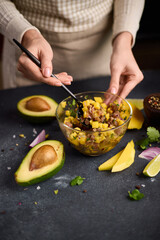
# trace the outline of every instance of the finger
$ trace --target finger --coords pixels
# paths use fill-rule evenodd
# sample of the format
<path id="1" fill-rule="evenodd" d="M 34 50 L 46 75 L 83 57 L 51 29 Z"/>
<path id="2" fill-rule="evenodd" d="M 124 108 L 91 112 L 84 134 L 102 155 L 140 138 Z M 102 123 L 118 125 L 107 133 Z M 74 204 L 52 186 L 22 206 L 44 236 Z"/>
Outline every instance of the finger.
<path id="1" fill-rule="evenodd" d="M 46 51 L 45 54 L 42 50 L 40 54 L 41 68 L 43 77 L 50 77 L 52 73 L 52 57 L 54 55 L 49 52 L 47 53 Z"/>
<path id="2" fill-rule="evenodd" d="M 73 81 L 73 77 L 72 76 L 65 73 L 66 74 L 62 73 L 57 73 L 59 74 L 55 74 L 55 75 L 61 82 L 66 83 L 64 82 L 69 82 Z"/>
<path id="3" fill-rule="evenodd" d="M 61 81 L 55 78 L 50 77 L 48 78 L 44 78 L 42 74 L 40 69 L 29 59 L 25 56 L 23 55 L 19 61 L 17 67 L 20 72 L 22 72 L 25 77 L 35 81 L 37 81 L 41 82 L 46 83 L 53 86 L 61 86 Z"/>
<path id="4" fill-rule="evenodd" d="M 143 75 L 140 71 L 139 75 L 136 76 L 132 76 L 134 75 L 128 77 L 128 80 L 122 89 L 120 95 L 121 98 L 125 99 L 129 93 L 133 90 L 133 88 L 143 80 Z"/>
<path id="5" fill-rule="evenodd" d="M 117 94 L 119 87 L 120 76 L 121 74 L 120 68 L 114 67 L 115 68 L 111 68 L 111 78 L 109 87 L 110 88 L 106 91 L 111 93 L 113 94 Z"/>

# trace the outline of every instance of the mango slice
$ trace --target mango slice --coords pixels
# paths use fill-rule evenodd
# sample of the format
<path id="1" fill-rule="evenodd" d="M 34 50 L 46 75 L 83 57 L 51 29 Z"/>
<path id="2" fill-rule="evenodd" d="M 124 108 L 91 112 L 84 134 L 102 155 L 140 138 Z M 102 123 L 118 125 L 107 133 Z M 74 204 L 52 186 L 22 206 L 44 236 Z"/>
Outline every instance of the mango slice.
<path id="1" fill-rule="evenodd" d="M 129 124 L 128 129 L 141 129 L 144 121 L 144 118 L 142 112 L 132 103 L 130 103 L 130 104 L 132 108 L 133 114 L 132 112 L 132 117 Z"/>
<path id="2" fill-rule="evenodd" d="M 135 154 L 134 143 L 132 139 L 126 146 L 124 149 L 122 153 L 115 164 L 114 163 L 112 170 L 110 171 L 114 172 L 118 172 L 123 170 L 127 168 L 134 162 Z"/>
<path id="3" fill-rule="evenodd" d="M 130 104 L 134 104 L 139 110 L 142 110 L 144 108 L 143 103 L 144 99 L 139 99 L 131 98 L 133 99 L 129 98 L 127 99 L 126 99 Z"/>
<path id="4" fill-rule="evenodd" d="M 98 167 L 98 170 L 101 171 L 107 170 L 111 170 L 113 166 L 117 161 L 121 155 L 123 151 L 123 150 L 119 152 L 115 155 L 106 161 Z"/>

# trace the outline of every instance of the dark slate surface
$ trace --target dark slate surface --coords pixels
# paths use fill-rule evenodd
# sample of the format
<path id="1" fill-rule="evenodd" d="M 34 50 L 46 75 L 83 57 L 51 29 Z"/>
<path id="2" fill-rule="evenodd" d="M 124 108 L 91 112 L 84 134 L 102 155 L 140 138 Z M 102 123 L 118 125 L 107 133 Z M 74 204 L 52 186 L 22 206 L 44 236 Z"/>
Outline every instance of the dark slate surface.
<path id="1" fill-rule="evenodd" d="M 145 134 L 145 126 L 141 131 L 134 130 L 128 131 L 120 143 L 112 150 L 106 154 L 98 157 L 88 157 L 81 154 L 72 148 L 64 138 L 55 119 L 52 123 L 41 125 L 31 124 L 22 119 L 17 113 L 16 105 L 19 100 L 27 96 L 37 94 L 44 94 L 53 98 L 58 102 L 68 95 L 62 89 L 44 85 L 28 87 L 0 91 L 0 196 L 0 240 L 7 240 L 13 239 L 20 240 L 28 240 L 32 239 L 37 240 L 68 240 L 73 239 L 94 240 L 99 239 L 126 240 L 140 240 L 159 239 L 160 233 L 160 184 L 159 186 L 160 174 L 153 179 L 141 176 L 137 176 L 135 172 L 141 172 L 147 163 L 146 160 L 138 158 L 138 155 L 141 151 L 136 147 L 136 155 L 134 164 L 129 168 L 120 173 L 98 172 L 97 167 L 124 147 L 128 141 L 132 139 L 136 142 Z M 26 189 L 17 185 L 14 180 L 14 173 L 29 150 L 25 143 L 30 142 L 34 139 L 33 132 L 34 127 L 38 133 L 44 128 L 50 135 L 50 139 L 56 139 L 62 141 L 65 147 L 66 157 L 65 165 L 58 174 L 45 182 L 31 186 Z M 146 71 L 144 74 L 144 81 L 135 88 L 129 96 L 133 98 L 143 98 L 150 93 L 160 91 L 160 71 Z M 108 85 L 109 78 L 97 78 L 79 82 L 75 82 L 69 87 L 74 93 L 91 90 L 106 90 Z M 141 192 L 145 193 L 145 198 L 139 201 L 132 201 L 127 198 L 128 190 L 134 190 L 136 185 L 141 185 Z M 82 185 L 73 187 L 69 185 L 70 180 L 78 175 L 86 178 Z M 26 139 L 18 138 L 21 133 L 25 135 Z M 59 191 L 58 196 L 53 193 L 57 188 Z M 39 185 L 41 190 L 36 190 Z M 12 137 L 16 134 L 16 138 Z M 7 167 L 11 167 L 10 171 Z M 85 194 L 83 190 L 87 191 Z"/>

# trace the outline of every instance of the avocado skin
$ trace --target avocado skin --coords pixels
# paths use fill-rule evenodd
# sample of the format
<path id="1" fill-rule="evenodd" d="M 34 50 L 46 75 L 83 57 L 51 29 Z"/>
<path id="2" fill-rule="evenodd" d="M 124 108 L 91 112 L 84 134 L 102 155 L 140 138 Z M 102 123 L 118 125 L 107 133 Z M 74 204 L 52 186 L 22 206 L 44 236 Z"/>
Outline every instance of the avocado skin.
<path id="1" fill-rule="evenodd" d="M 50 178 L 59 172 L 63 166 L 65 161 L 65 156 L 64 145 L 63 147 L 63 155 L 60 163 L 53 171 L 49 172 L 44 175 L 33 179 L 29 181 L 22 182 L 18 182 L 17 180 L 17 176 L 19 169 L 21 165 L 25 159 L 25 157 L 22 161 L 22 162 L 17 170 L 14 175 L 16 183 L 21 186 L 25 186 L 24 187 L 32 185 L 46 180 Z M 46 142 L 46 145 L 48 141 L 52 141 L 53 140 L 48 140 L 44 142 Z M 41 144 L 40 142 L 39 144 Z"/>
<path id="2" fill-rule="evenodd" d="M 55 120 L 55 116 L 42 116 L 44 117 L 40 116 L 29 116 L 21 112 L 18 112 L 21 117 L 27 121 L 31 123 L 41 124 L 42 122 L 42 124 L 44 123 L 51 122 L 54 118 Z"/>

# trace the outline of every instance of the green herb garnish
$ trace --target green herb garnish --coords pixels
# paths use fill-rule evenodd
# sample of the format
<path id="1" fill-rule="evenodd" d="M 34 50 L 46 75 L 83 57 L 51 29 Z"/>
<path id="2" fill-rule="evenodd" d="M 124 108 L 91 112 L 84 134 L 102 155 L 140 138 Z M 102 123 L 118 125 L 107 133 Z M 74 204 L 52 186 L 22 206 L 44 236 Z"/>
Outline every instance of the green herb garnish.
<path id="1" fill-rule="evenodd" d="M 147 130 L 147 134 L 150 142 L 159 142 L 160 134 L 160 133 L 156 128 L 152 127 L 148 127 Z"/>
<path id="2" fill-rule="evenodd" d="M 76 103 L 75 99 L 73 99 L 72 104 L 74 107 Z"/>
<path id="3" fill-rule="evenodd" d="M 142 139 L 138 141 L 137 140 L 137 145 L 139 145 L 141 149 L 144 149 L 142 150 L 146 149 L 147 145 L 148 147 L 149 142 L 149 138 L 144 138 L 146 139 Z"/>
<path id="4" fill-rule="evenodd" d="M 141 192 L 137 189 L 134 189 L 132 192 L 128 191 L 129 197 L 130 199 L 138 201 L 139 200 L 143 198 L 144 196 L 144 194 L 143 193 L 139 193 Z"/>
<path id="5" fill-rule="evenodd" d="M 149 145 L 148 144 L 155 142 L 160 142 L 160 132 L 154 127 L 148 127 L 147 130 L 147 138 L 142 139 L 137 142 L 137 146 L 138 145 L 143 149 L 147 149 L 145 148 Z"/>
<path id="6" fill-rule="evenodd" d="M 81 176 L 78 176 L 74 178 L 70 183 L 71 186 L 80 185 L 84 182 L 82 181 L 86 178 L 82 178 Z"/>

